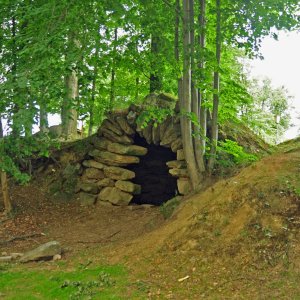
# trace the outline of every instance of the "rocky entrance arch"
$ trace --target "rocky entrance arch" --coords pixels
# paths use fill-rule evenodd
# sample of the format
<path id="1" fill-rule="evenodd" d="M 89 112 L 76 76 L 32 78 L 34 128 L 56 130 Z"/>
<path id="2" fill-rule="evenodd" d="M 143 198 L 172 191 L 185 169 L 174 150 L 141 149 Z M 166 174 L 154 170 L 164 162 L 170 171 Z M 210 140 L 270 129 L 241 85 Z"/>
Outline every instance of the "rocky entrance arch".
<path id="1" fill-rule="evenodd" d="M 177 193 L 185 196 L 191 189 L 183 153 L 179 117 L 175 111 L 176 99 L 166 94 L 155 95 L 151 94 L 145 98 L 144 104 L 138 107 L 132 106 L 126 110 L 114 112 L 105 120 L 92 140 L 93 148 L 89 153 L 89 158 L 82 163 L 84 170 L 80 182 L 80 198 L 82 203 L 94 203 L 95 201 L 108 202 L 115 205 L 127 205 L 132 202 L 140 204 L 145 203 L 158 205 L 172 198 Z M 153 122 L 149 122 L 145 128 L 141 128 L 137 120 L 138 116 L 149 107 L 160 107 L 174 110 L 174 115 L 168 117 L 157 126 L 153 126 Z"/>
<path id="2" fill-rule="evenodd" d="M 140 163 L 129 166 L 128 168 L 134 172 L 136 176 L 132 180 L 132 182 L 141 186 L 141 193 L 133 196 L 131 203 L 142 204 L 160 205 L 174 197 L 178 193 L 177 188 L 177 183 L 176 178 L 171 175 L 167 166 L 166 163 L 170 161 L 176 160 L 176 154 L 171 151 L 171 149 L 152 144 L 148 144 L 145 139 L 136 134 L 134 140 L 134 144 L 147 148 L 148 151 L 146 155 L 140 158 Z"/>

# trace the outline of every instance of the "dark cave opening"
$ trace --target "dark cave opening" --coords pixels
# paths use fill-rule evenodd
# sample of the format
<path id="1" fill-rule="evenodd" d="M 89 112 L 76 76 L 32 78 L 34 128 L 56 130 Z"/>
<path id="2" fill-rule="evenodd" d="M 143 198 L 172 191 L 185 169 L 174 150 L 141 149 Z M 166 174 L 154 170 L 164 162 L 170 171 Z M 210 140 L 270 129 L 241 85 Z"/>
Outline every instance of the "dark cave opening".
<path id="1" fill-rule="evenodd" d="M 174 197 L 176 195 L 177 185 L 176 179 L 169 174 L 169 170 L 166 164 L 167 161 L 176 160 L 176 154 L 171 151 L 171 149 L 147 143 L 145 139 L 136 134 L 134 141 L 134 144 L 147 148 L 149 152 L 144 156 L 140 157 L 140 163 L 136 165 L 132 165 L 129 169 L 135 172 L 136 176 L 132 181 L 137 184 L 141 185 L 141 195 L 135 195 L 131 202 L 135 204 L 145 204 L 160 205 Z"/>

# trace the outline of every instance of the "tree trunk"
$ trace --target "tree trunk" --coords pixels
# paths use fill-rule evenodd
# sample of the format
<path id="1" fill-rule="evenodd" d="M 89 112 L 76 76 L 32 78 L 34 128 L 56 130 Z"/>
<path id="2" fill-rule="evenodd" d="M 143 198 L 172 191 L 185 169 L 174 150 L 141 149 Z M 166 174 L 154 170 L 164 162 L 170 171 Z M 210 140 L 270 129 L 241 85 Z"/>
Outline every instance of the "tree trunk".
<path id="1" fill-rule="evenodd" d="M 160 37 L 157 36 L 153 33 L 151 37 L 151 65 L 150 84 L 150 93 L 158 92 L 162 90 L 162 85 L 161 78 L 157 73 L 157 67 L 158 63 L 157 60 L 157 56 L 159 52 Z"/>
<path id="2" fill-rule="evenodd" d="M 17 42 L 16 44 L 17 38 L 17 28 L 16 19 L 13 15 L 11 24 L 12 44 L 11 55 L 12 53 L 12 65 L 11 70 L 13 86 L 13 92 L 14 98 L 18 100 L 19 92 L 17 86 Z M 16 118 L 17 114 L 19 111 L 19 105 L 18 101 L 14 101 L 13 107 L 12 112 L 13 110 L 12 123 L 12 135 L 16 137 L 20 136 L 21 128 L 21 122 Z"/>
<path id="3" fill-rule="evenodd" d="M 191 121 L 189 117 L 191 110 L 191 65 L 190 48 L 191 44 L 190 35 L 190 29 L 189 29 L 191 21 L 190 18 L 190 13 L 189 0 L 184 0 L 183 3 L 183 52 L 184 54 L 182 88 L 182 99 L 180 102 L 180 106 L 182 114 L 181 119 L 181 127 L 183 143 L 183 147 L 186 161 L 193 188 L 196 189 L 200 182 L 200 175 L 198 171 L 197 164 L 195 156 L 194 148 L 192 136 L 192 130 Z"/>
<path id="4" fill-rule="evenodd" d="M 220 82 L 220 75 L 219 71 L 221 54 L 221 10 L 220 6 L 221 6 L 220 0 L 216 0 L 216 18 L 217 16 L 216 25 L 216 57 L 217 67 L 214 73 L 214 81 L 213 88 L 214 86 L 213 105 L 212 117 L 211 136 L 211 146 L 210 155 L 208 163 L 208 170 L 210 175 L 212 174 L 214 167 L 216 159 L 217 146 L 218 136 L 218 114 Z"/>
<path id="5" fill-rule="evenodd" d="M 175 59 L 178 64 L 179 61 L 179 34 L 180 16 L 179 14 L 180 10 L 180 0 L 176 0 L 175 7 L 175 24 L 174 41 L 174 51 Z"/>
<path id="6" fill-rule="evenodd" d="M 206 116 L 207 116 L 205 104 L 204 96 L 200 89 L 198 91 L 199 110 L 200 124 L 200 150 L 202 154 L 203 158 L 205 154 L 206 143 L 207 127 L 207 121 Z M 203 54 L 206 44 L 205 30 L 206 24 L 206 0 L 199 0 L 199 4 L 200 12 L 198 17 L 199 29 L 200 33 L 198 39 L 198 40 L 200 47 L 200 52 L 202 52 Z M 204 56 L 200 57 L 199 69 L 202 70 L 205 68 Z"/>
<path id="7" fill-rule="evenodd" d="M 96 92 L 96 84 L 98 73 L 98 69 L 97 60 L 99 53 L 99 46 L 97 42 L 96 46 L 95 57 L 96 65 L 94 66 L 94 70 L 92 84 L 91 100 L 90 111 L 90 118 L 89 123 L 88 136 L 91 136 L 93 132 L 94 122 L 94 111 Z"/>
<path id="8" fill-rule="evenodd" d="M 118 37 L 118 33 L 117 28 L 115 28 L 114 33 L 114 38 L 113 55 L 112 67 L 111 74 L 111 82 L 110 99 L 110 108 L 112 111 L 115 100 L 115 63 L 116 49 L 116 45 Z"/>
<path id="9" fill-rule="evenodd" d="M 9 195 L 8 189 L 7 176 L 6 172 L 2 171 L 0 171 L 1 173 L 1 182 L 3 197 L 4 201 L 4 205 L 5 213 L 9 214 L 12 210 L 12 207 Z"/>
<path id="10" fill-rule="evenodd" d="M 66 92 L 66 97 L 64 98 L 62 110 L 62 134 L 65 139 L 70 139 L 76 137 L 77 133 L 77 111 L 75 107 L 76 103 L 75 103 L 78 97 L 78 78 L 75 70 L 72 70 L 72 72 L 66 76 L 65 80 Z"/>
<path id="11" fill-rule="evenodd" d="M 0 139 L 4 137 L 4 132 L 2 120 L 2 118 L 0 115 Z"/>
<path id="12" fill-rule="evenodd" d="M 201 149 L 200 131 L 200 127 L 199 120 L 200 122 L 199 108 L 198 91 L 195 84 L 193 77 L 193 73 L 196 67 L 194 54 L 195 48 L 195 41 L 194 18 L 194 0 L 189 0 L 189 4 L 190 10 L 189 8 L 190 17 L 189 15 L 190 23 L 190 38 L 191 64 L 192 71 L 191 88 L 191 93 L 192 113 L 195 115 L 197 122 L 192 124 L 193 134 L 193 143 L 196 161 L 200 172 L 202 174 L 205 170 L 203 155 Z"/>
<path id="13" fill-rule="evenodd" d="M 47 132 L 48 126 L 49 128 L 48 119 L 46 104 L 45 103 L 41 103 L 40 105 L 39 116 L 39 123 L 40 131 L 43 133 Z"/>
<path id="14" fill-rule="evenodd" d="M 96 85 L 97 67 L 95 66 L 93 78 L 92 83 L 92 90 L 91 99 L 90 112 L 89 127 L 88 132 L 88 136 L 91 136 L 93 132 L 94 122 L 94 109 L 95 99 Z"/>

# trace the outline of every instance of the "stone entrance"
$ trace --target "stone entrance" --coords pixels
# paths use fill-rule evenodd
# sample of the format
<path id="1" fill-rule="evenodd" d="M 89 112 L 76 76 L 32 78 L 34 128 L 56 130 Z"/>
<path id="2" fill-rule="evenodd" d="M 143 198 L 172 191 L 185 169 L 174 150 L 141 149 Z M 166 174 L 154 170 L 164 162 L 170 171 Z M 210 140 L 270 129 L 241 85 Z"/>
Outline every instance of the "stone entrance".
<path id="1" fill-rule="evenodd" d="M 176 154 L 171 151 L 171 149 L 156 145 L 151 144 L 149 145 L 145 139 L 136 134 L 134 140 L 134 144 L 147 148 L 148 150 L 147 154 L 140 158 L 140 163 L 128 167 L 128 169 L 135 173 L 135 178 L 132 179 L 132 182 L 141 186 L 141 193 L 133 196 L 131 203 L 140 204 L 145 204 L 160 205 L 174 197 L 177 193 L 177 182 L 176 178 L 170 175 L 169 170 L 166 163 L 170 161 L 176 160 Z"/>
<path id="2" fill-rule="evenodd" d="M 96 202 L 109 203 L 115 205 L 127 205 L 131 203 L 160 205 L 175 196 L 177 192 L 181 195 L 189 194 L 191 187 L 187 168 L 183 153 L 179 116 L 176 112 L 176 99 L 166 94 L 156 95 L 152 94 L 145 98 L 143 105 L 138 107 L 132 106 L 128 109 L 114 112 L 103 122 L 97 133 L 92 139 L 93 149 L 89 152 L 89 156 L 82 163 L 84 170 L 80 180 L 80 196 L 81 202 L 90 204 Z M 139 118 L 149 107 L 173 110 L 171 114 L 158 123 L 153 120 L 142 126 Z"/>

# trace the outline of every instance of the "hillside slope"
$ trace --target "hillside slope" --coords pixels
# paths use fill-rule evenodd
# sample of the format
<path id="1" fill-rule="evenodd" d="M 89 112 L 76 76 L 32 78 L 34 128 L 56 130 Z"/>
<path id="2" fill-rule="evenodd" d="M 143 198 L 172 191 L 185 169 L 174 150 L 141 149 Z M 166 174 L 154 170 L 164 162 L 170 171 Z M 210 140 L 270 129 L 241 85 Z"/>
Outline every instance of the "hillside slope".
<path id="1" fill-rule="evenodd" d="M 260 161 L 244 169 L 236 176 L 226 180 L 221 180 L 204 192 L 191 197 L 184 202 L 167 224 L 127 245 L 115 254 L 117 258 L 125 256 L 133 259 L 133 266 L 140 266 L 146 262 L 144 275 L 162 283 L 164 287 L 177 285 L 171 294 L 177 299 L 230 299 L 234 298 L 241 299 L 295 299 L 300 296 L 299 282 L 300 254 L 299 234 L 300 218 L 300 150 L 299 141 L 290 143 L 279 148 L 279 152 Z M 178 284 L 177 279 L 189 276 L 184 282 Z"/>

